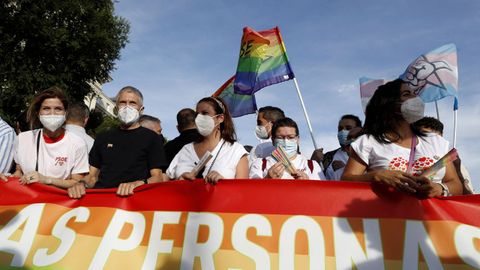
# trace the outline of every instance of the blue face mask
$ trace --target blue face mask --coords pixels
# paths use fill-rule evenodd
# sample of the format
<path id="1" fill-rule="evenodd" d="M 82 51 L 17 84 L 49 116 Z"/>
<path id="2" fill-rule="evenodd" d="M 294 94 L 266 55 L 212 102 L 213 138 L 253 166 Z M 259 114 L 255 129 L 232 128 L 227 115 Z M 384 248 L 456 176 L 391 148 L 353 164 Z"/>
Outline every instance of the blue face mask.
<path id="1" fill-rule="evenodd" d="M 349 131 L 344 129 L 344 130 L 339 131 L 337 135 L 338 140 L 340 145 L 342 146 L 346 146 L 348 143 L 347 144 L 347 139 Z"/>
<path id="2" fill-rule="evenodd" d="M 298 148 L 298 144 L 296 139 L 275 139 L 275 146 L 278 147 L 282 147 L 285 151 L 288 157 L 292 157 L 296 155 L 297 153 Z"/>

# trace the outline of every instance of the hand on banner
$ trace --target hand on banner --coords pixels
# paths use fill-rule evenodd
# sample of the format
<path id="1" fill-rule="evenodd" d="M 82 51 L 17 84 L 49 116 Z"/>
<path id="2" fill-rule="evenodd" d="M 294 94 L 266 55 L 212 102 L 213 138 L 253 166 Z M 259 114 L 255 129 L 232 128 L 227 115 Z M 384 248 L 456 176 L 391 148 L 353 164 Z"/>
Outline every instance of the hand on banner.
<path id="1" fill-rule="evenodd" d="M 117 195 L 122 196 L 128 196 L 133 195 L 134 192 L 133 192 L 135 188 L 140 186 L 144 184 L 144 182 L 139 180 L 139 181 L 130 182 L 128 183 L 124 183 L 120 184 L 117 190 Z"/>
<path id="2" fill-rule="evenodd" d="M 217 185 L 216 184 L 219 180 L 225 178 L 222 175 L 215 171 L 212 171 L 208 173 L 208 175 L 204 178 L 206 184 L 208 183 L 213 185 Z"/>
<path id="3" fill-rule="evenodd" d="M 194 180 L 196 179 L 196 175 L 195 175 L 191 172 L 186 172 L 182 174 L 179 178 L 179 180 Z"/>
<path id="4" fill-rule="evenodd" d="M 48 182 L 48 178 L 36 171 L 34 171 L 23 175 L 20 179 L 20 183 L 24 185 L 33 183 L 38 182 L 45 184 L 51 184 L 49 183 Z"/>
<path id="5" fill-rule="evenodd" d="M 405 172 L 399 171 L 383 170 L 375 173 L 373 177 L 374 181 L 382 183 L 392 187 L 400 191 L 410 194 L 416 193 L 416 188 L 418 188 L 418 184 L 416 182 L 413 177 Z"/>
<path id="6" fill-rule="evenodd" d="M 86 194 L 86 190 L 84 182 L 79 182 L 75 184 L 67 190 L 68 194 L 69 197 L 75 199 L 79 199 L 84 195 Z"/>
<path id="7" fill-rule="evenodd" d="M 422 199 L 435 197 L 437 196 L 441 196 L 443 190 L 441 185 L 437 183 L 432 182 L 428 177 L 422 176 L 415 176 L 414 178 L 416 182 L 420 185 L 416 188 L 417 192 L 416 192 L 417 197 Z"/>
<path id="8" fill-rule="evenodd" d="M 8 181 L 7 177 L 3 174 L 0 173 L 0 180 L 2 180 L 6 182 Z"/>
<path id="9" fill-rule="evenodd" d="M 309 177 L 308 176 L 304 171 L 296 170 L 296 172 L 291 174 L 294 179 L 309 180 Z"/>
<path id="10" fill-rule="evenodd" d="M 281 179 L 285 170 L 285 166 L 280 162 L 278 162 L 275 164 L 268 170 L 266 178 L 275 179 Z"/>

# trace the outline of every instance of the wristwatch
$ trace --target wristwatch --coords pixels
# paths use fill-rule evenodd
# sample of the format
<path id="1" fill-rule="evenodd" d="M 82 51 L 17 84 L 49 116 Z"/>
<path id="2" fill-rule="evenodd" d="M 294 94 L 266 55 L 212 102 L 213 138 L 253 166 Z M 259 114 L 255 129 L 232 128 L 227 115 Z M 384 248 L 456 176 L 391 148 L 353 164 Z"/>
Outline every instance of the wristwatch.
<path id="1" fill-rule="evenodd" d="M 437 183 L 442 187 L 442 196 L 450 196 L 450 193 L 447 185 L 441 182 Z"/>

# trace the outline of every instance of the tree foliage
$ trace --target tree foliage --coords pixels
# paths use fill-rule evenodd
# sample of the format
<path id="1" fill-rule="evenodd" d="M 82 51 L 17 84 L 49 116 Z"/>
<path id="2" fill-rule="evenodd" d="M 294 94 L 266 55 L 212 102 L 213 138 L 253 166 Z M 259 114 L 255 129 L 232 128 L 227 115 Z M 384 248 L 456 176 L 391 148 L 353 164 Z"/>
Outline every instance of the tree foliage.
<path id="1" fill-rule="evenodd" d="M 128 41 L 129 24 L 124 18 L 114 15 L 114 6 L 112 0 L 2 0 L 0 4 L 0 115 L 5 119 L 12 121 L 26 109 L 30 100 L 35 93 L 54 85 L 62 87 L 73 100 L 80 101 L 91 89 L 88 83 L 96 81 L 101 82 L 107 81 L 110 73 L 114 68 L 114 61 L 119 58 L 121 49 L 125 46 Z"/>

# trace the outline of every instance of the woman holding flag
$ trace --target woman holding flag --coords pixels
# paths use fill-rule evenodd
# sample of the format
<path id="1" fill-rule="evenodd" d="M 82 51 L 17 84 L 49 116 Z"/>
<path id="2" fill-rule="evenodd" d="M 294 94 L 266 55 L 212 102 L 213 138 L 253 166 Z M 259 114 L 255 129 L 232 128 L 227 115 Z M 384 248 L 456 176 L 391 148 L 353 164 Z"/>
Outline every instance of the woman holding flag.
<path id="1" fill-rule="evenodd" d="M 197 116 L 195 120 L 197 129 L 202 136 L 199 141 L 185 145 L 173 159 L 167 171 L 168 178 L 173 179 L 180 179 L 193 180 L 199 178 L 204 178 L 207 183 L 215 184 L 221 179 L 248 179 L 248 166 L 247 153 L 243 146 L 236 141 L 236 136 L 233 121 L 226 105 L 221 99 L 214 97 L 207 97 L 200 100 L 197 104 L 196 108 Z M 203 160 L 207 161 L 203 166 L 197 166 Z"/>
<path id="2" fill-rule="evenodd" d="M 429 179 L 421 174 L 449 151 L 449 143 L 440 136 L 432 133 L 425 134 L 414 128 L 411 124 L 424 116 L 424 104 L 420 97 L 416 96 L 400 78 L 379 87 L 369 102 L 366 109 L 366 118 L 364 128 L 364 134 L 351 144 L 353 152 L 349 159 L 342 177 L 343 180 L 381 183 L 403 192 L 423 198 L 438 196 L 458 195 L 462 193 L 462 187 L 451 161 L 446 163 L 444 168 L 438 171 Z"/>

